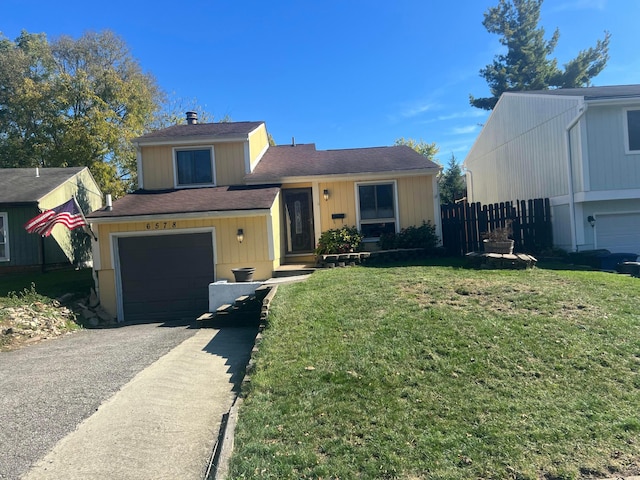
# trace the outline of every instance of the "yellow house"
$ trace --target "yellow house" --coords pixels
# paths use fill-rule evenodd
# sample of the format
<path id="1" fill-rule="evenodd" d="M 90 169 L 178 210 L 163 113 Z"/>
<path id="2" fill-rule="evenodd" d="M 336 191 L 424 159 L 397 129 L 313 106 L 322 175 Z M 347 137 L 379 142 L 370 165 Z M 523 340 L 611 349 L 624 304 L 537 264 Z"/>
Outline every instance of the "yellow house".
<path id="1" fill-rule="evenodd" d="M 410 148 L 403 146 L 321 151 L 310 145 L 269 146 L 265 122 L 239 122 L 200 124 L 194 112 L 187 112 L 187 124 L 174 126 L 139 137 L 134 142 L 138 156 L 139 189 L 87 216 L 99 238 L 94 244 L 94 266 L 101 305 L 118 320 L 157 319 L 201 313 L 207 310 L 208 284 L 220 280 L 234 281 L 233 268 L 254 267 L 257 280 L 269 279 L 282 264 L 313 262 L 316 242 L 322 232 L 329 229 L 356 225 L 372 246 L 381 234 L 430 221 L 439 233 L 438 166 Z"/>

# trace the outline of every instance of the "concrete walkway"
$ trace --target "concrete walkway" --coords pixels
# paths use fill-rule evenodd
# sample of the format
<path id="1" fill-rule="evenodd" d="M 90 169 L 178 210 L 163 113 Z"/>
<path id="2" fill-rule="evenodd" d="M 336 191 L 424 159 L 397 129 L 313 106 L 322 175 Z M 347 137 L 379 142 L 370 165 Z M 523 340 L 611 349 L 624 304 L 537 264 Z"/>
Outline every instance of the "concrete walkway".
<path id="1" fill-rule="evenodd" d="M 233 402 L 257 332 L 255 328 L 229 328 L 224 330 L 202 329 L 137 375 L 117 393 L 99 407 L 97 411 L 78 426 L 77 430 L 66 436 L 22 478 L 26 480 L 55 479 L 79 480 L 106 479 L 136 480 L 145 479 L 198 480 L 203 479 L 218 436 L 222 418 L 229 410 Z"/>

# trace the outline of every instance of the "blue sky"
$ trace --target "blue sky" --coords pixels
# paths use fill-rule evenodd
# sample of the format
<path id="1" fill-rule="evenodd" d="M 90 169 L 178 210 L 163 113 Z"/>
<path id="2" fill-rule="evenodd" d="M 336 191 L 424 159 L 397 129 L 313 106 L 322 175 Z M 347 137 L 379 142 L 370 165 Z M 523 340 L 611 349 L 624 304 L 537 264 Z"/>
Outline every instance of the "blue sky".
<path id="1" fill-rule="evenodd" d="M 88 30 L 110 29 L 123 38 L 144 70 L 154 75 L 160 87 L 175 98 L 194 100 L 217 118 L 228 115 L 235 121 L 263 120 L 277 143 L 315 143 L 320 150 L 390 145 L 399 137 L 435 142 L 441 148 L 438 157 L 444 165 L 453 154 L 461 163 L 489 113 L 469 106 L 469 94 L 479 97 L 489 95 L 488 86 L 478 73 L 500 50 L 498 36 L 488 33 L 482 25 L 483 13 L 498 0 L 367 0 L 256 0 L 126 1 L 92 2 L 72 0 L 1 0 L 0 32 L 13 41 L 23 29 L 33 33 L 45 32 L 50 39 L 65 34 L 77 37 Z M 598 85 L 640 83 L 640 63 L 638 23 L 640 4 L 639 0 L 545 0 L 541 12 L 541 23 L 549 37 L 559 27 L 560 39 L 554 54 L 561 65 L 604 37 L 605 29 L 612 33 L 609 65 L 592 83 Z"/>

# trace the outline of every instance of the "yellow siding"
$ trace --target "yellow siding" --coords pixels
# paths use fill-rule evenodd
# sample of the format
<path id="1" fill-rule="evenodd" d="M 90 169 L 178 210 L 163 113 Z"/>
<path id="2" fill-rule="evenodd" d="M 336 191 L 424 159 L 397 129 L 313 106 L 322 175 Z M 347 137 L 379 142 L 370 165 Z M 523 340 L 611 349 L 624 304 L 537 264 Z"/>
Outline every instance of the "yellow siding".
<path id="1" fill-rule="evenodd" d="M 424 221 L 430 221 L 434 224 L 434 203 L 432 181 L 432 176 L 424 175 L 413 177 L 403 177 L 396 179 L 400 228 L 404 228 L 414 225 L 419 226 Z M 357 225 L 355 181 L 342 181 L 340 182 L 320 182 L 318 186 L 319 193 L 320 219 L 320 231 L 343 227 Z M 337 213 L 345 213 L 345 219 L 332 219 L 331 215 Z M 328 188 L 330 196 L 329 200 L 325 201 L 322 194 L 323 190 Z"/>
<path id="2" fill-rule="evenodd" d="M 252 132 L 249 139 L 250 163 L 252 172 L 259 160 L 260 156 L 268 145 L 268 137 L 265 125 L 263 124 Z"/>
<path id="3" fill-rule="evenodd" d="M 272 266 L 272 270 L 277 269 L 282 263 L 282 258 L 283 254 L 282 250 L 281 217 L 281 194 L 278 195 L 271 209 L 271 216 L 272 228 L 271 232 L 273 244 L 273 249 L 274 257 Z"/>
<path id="4" fill-rule="evenodd" d="M 434 212 L 434 202 L 432 180 L 432 176 L 418 176 L 416 177 L 402 177 L 397 180 L 399 214 L 400 218 L 400 228 L 405 228 L 411 226 L 417 226 L 421 225 L 423 221 L 430 221 L 435 225 Z"/>
<path id="5" fill-rule="evenodd" d="M 143 183 L 145 189 L 152 190 L 174 188 L 173 155 L 172 146 L 148 146 L 141 148 L 142 161 Z"/>
<path id="6" fill-rule="evenodd" d="M 99 295 L 101 305 L 114 319 L 117 315 L 117 311 L 115 279 L 115 273 L 113 269 L 105 269 L 97 272 L 98 278 L 97 290 Z"/>
<path id="7" fill-rule="evenodd" d="M 215 228 L 215 279 L 233 281 L 232 268 L 252 266 L 256 268 L 254 279 L 263 280 L 271 277 L 275 262 L 280 262 L 277 250 L 275 261 L 269 258 L 267 225 L 268 215 L 230 218 L 189 219 L 169 218 L 157 222 L 160 228 L 156 229 L 155 222 L 131 222 L 98 225 L 97 233 L 99 238 L 100 256 L 99 287 L 101 304 L 115 317 L 117 304 L 114 267 L 112 260 L 112 234 L 126 233 L 163 234 L 175 234 L 180 232 L 189 233 L 196 229 L 206 229 Z M 238 243 L 236 236 L 239 227 L 244 230 L 244 240 L 242 244 Z M 272 219 L 277 229 L 278 216 L 274 214 Z M 279 206 L 274 206 L 273 212 L 279 211 Z M 168 229 L 163 229 L 166 220 Z M 177 225 L 171 229 L 174 221 Z"/>
<path id="8" fill-rule="evenodd" d="M 244 143 L 221 143 L 214 146 L 214 150 L 216 171 L 216 184 L 222 186 L 244 184 L 245 167 L 244 156 Z"/>
<path id="9" fill-rule="evenodd" d="M 174 161 L 173 146 L 146 146 L 141 149 L 143 174 L 143 184 L 145 189 L 152 190 L 174 188 Z M 214 145 L 214 156 L 216 172 L 216 183 L 221 186 L 242 184 L 245 173 L 244 148 L 244 143 L 238 142 L 236 143 L 222 143 Z M 190 148 L 198 145 L 185 145 L 184 148 Z M 203 145 L 202 148 L 209 148 L 209 145 Z"/>
<path id="10" fill-rule="evenodd" d="M 312 182 L 298 182 L 296 183 L 287 183 L 282 185 L 283 190 L 284 189 L 305 188 L 312 188 L 313 185 Z"/>
<path id="11" fill-rule="evenodd" d="M 319 183 L 320 227 L 320 232 L 344 226 L 356 226 L 357 224 L 354 181 L 342 181 L 338 182 L 323 182 Z M 322 195 L 323 190 L 328 188 L 330 196 L 329 200 L 325 201 Z M 337 214 L 344 213 L 345 219 L 332 219 L 332 214 Z"/>
<path id="12" fill-rule="evenodd" d="M 39 207 L 44 210 L 58 206 L 66 202 L 74 196 L 76 196 L 78 203 L 86 215 L 102 207 L 102 194 L 99 188 L 88 169 L 84 169 L 68 181 L 54 190 L 39 202 Z M 78 262 L 78 263 L 90 261 L 90 253 L 81 240 L 84 235 L 81 230 L 71 231 L 62 225 L 58 224 L 53 229 L 51 234 L 71 263 Z"/>

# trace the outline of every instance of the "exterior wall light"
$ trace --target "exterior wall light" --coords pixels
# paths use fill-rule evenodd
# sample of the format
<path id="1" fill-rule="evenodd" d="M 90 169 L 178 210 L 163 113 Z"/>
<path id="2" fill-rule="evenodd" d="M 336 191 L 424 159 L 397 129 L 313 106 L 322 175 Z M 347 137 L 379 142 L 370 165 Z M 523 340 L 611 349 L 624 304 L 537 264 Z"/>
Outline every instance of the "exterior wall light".
<path id="1" fill-rule="evenodd" d="M 594 227 L 595 225 L 595 218 L 593 216 L 589 215 L 587 218 L 587 220 L 591 227 Z"/>
<path id="2" fill-rule="evenodd" d="M 328 189 L 324 189 L 323 192 L 323 197 L 325 201 L 328 201 L 330 197 L 330 194 Z"/>
<path id="3" fill-rule="evenodd" d="M 237 230 L 237 237 L 236 237 L 238 242 L 241 243 L 242 243 L 244 239 L 244 235 L 243 228 L 242 230 L 241 228 Z"/>

